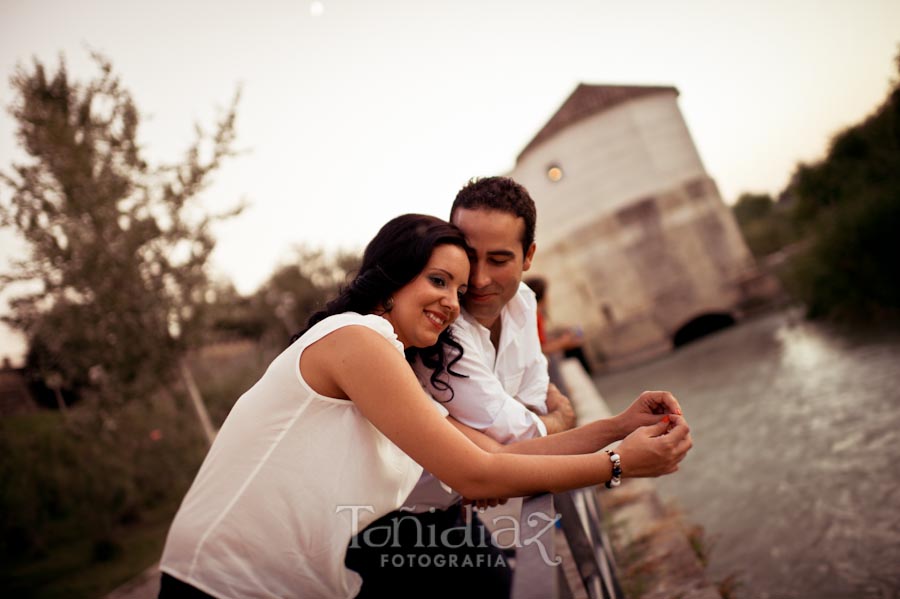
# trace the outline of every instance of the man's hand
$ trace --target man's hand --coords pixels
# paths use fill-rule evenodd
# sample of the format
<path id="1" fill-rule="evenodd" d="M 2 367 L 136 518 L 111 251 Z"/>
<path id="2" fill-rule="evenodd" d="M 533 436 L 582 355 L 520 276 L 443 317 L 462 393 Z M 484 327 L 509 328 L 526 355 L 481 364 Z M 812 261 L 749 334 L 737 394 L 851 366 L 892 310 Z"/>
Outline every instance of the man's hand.
<path id="1" fill-rule="evenodd" d="M 619 424 L 622 438 L 627 436 L 639 427 L 653 425 L 659 422 L 664 415 L 683 415 L 677 399 L 668 391 L 644 391 L 628 408 L 615 417 Z"/>
<path id="2" fill-rule="evenodd" d="M 482 499 L 474 500 L 467 498 L 462 498 L 462 505 L 472 505 L 473 510 L 476 510 L 482 512 L 487 509 L 499 505 L 504 505 L 508 502 L 508 498 L 502 498 Z"/>
<path id="3" fill-rule="evenodd" d="M 576 416 L 573 408 L 568 398 L 560 392 L 558 388 L 552 383 L 550 383 L 547 392 L 547 404 L 548 414 L 540 417 L 547 429 L 547 434 L 553 434 L 574 428 L 576 420 Z"/>

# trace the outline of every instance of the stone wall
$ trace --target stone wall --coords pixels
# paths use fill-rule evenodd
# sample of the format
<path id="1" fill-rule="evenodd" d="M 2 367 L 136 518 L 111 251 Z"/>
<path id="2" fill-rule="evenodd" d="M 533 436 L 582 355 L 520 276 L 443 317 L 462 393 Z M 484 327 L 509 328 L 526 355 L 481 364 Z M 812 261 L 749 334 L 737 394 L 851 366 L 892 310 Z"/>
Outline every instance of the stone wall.
<path id="1" fill-rule="evenodd" d="M 554 321 L 581 325 L 585 329 L 589 353 L 609 368 L 643 360 L 669 351 L 676 332 L 692 320 L 706 314 L 723 314 L 740 319 L 743 306 L 752 302 L 755 295 L 768 292 L 771 286 L 746 284 L 760 276 L 730 212 L 720 200 L 713 181 L 707 177 L 639 199 L 614 212 L 583 223 L 560 242 L 539 247 L 532 270 L 547 279 L 551 314 Z"/>

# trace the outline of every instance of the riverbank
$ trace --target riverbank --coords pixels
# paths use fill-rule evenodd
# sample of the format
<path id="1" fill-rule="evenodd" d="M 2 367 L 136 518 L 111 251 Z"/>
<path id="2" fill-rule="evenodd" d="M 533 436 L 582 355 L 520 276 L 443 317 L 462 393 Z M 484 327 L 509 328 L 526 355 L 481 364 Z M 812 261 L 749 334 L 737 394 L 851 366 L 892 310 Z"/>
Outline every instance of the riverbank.
<path id="1" fill-rule="evenodd" d="M 604 527 L 608 532 L 616 560 L 619 581 L 627 599 L 727 599 L 727 584 L 721 588 L 710 581 L 705 570 L 706 553 L 709 549 L 698 528 L 688 525 L 680 514 L 664 506 L 652 482 L 647 480 L 633 479 L 624 481 L 614 492 L 601 492 L 598 497 L 605 516 Z"/>

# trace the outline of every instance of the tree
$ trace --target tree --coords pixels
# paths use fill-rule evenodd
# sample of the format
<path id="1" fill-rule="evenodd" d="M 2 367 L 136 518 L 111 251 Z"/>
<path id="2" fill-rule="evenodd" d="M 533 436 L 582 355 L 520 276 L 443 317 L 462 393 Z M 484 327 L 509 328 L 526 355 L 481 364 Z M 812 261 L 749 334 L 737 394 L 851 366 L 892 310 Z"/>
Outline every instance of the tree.
<path id="1" fill-rule="evenodd" d="M 745 193 L 740 196 L 732 209 L 733 213 L 751 252 L 758 258 L 764 257 L 782 248 L 792 241 L 793 235 L 791 224 L 784 214 L 784 210 L 767 194 L 755 194 Z"/>
<path id="2" fill-rule="evenodd" d="M 291 336 L 302 328 L 311 314 L 324 306 L 326 302 L 335 296 L 340 285 L 344 283 L 348 274 L 358 269 L 361 257 L 353 252 L 328 253 L 320 249 L 299 246 L 295 248 L 291 261 L 277 268 L 251 299 L 254 310 L 263 324 L 266 336 L 272 343 L 283 347 Z"/>
<path id="3" fill-rule="evenodd" d="M 770 215 L 774 206 L 774 202 L 770 195 L 766 194 L 760 194 L 744 193 L 738 199 L 732 209 L 736 219 L 741 224 L 763 219 Z"/>
<path id="4" fill-rule="evenodd" d="M 0 181 L 12 194 L 0 204 L 0 224 L 15 228 L 29 244 L 30 256 L 16 262 L 2 282 L 36 281 L 37 290 L 13 299 L 8 323 L 24 332 L 29 341 L 32 371 L 45 381 L 51 378 L 67 390 L 89 390 L 104 405 L 143 397 L 175 375 L 181 358 L 200 330 L 209 284 L 206 267 L 215 243 L 210 228 L 215 221 L 238 213 L 241 207 L 218 215 L 206 215 L 197 205 L 198 196 L 225 158 L 233 155 L 234 129 L 238 93 L 209 135 L 197 127 L 197 137 L 179 163 L 152 167 L 145 162 L 137 139 L 140 114 L 129 92 L 123 87 L 106 57 L 93 55 L 99 74 L 87 83 L 70 81 L 63 59 L 51 76 L 37 59 L 29 71 L 20 66 L 10 81 L 15 97 L 9 109 L 17 122 L 17 140 L 29 159 L 23 163 L 13 163 L 11 172 L 0 172 Z"/>
<path id="5" fill-rule="evenodd" d="M 832 140 L 827 156 L 817 163 L 798 166 L 788 192 L 794 198 L 793 217 L 812 242 L 809 251 L 793 266 L 793 289 L 806 304 L 809 316 L 845 319 L 880 320 L 886 318 L 900 318 L 900 265 L 893 239 L 900 227 L 900 52 L 896 59 L 898 78 L 892 84 L 886 100 L 865 120 L 838 133 Z"/>

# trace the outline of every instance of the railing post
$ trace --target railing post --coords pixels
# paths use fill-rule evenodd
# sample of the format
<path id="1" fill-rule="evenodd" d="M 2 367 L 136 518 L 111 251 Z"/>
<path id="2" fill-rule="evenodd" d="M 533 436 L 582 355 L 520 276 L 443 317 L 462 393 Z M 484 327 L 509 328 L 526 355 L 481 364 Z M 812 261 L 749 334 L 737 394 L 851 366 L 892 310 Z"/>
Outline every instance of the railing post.
<path id="1" fill-rule="evenodd" d="M 608 552 L 600 524 L 600 513 L 593 488 L 583 488 L 572 492 L 554 495 L 555 505 L 562 518 L 562 528 L 586 592 L 591 599 L 619 599 L 623 596 L 616 577 L 612 557 Z"/>

